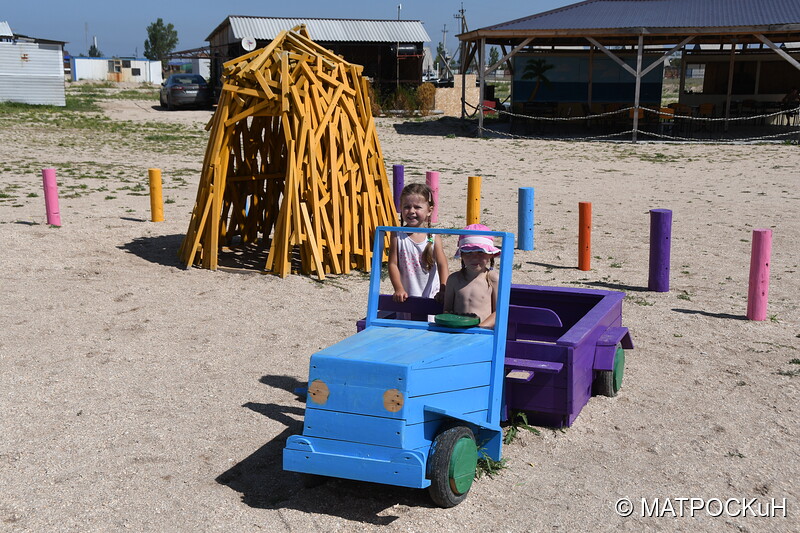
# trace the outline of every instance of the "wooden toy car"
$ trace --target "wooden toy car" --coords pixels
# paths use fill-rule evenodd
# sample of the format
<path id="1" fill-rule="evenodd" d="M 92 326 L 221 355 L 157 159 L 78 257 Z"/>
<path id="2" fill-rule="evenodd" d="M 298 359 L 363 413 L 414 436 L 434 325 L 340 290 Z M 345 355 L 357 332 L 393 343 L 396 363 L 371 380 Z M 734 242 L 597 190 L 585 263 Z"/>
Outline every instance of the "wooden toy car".
<path id="1" fill-rule="evenodd" d="M 549 416 L 560 425 L 570 425 L 589 397 L 593 381 L 615 392 L 621 382 L 624 354 L 617 346 L 632 347 L 627 329 L 621 327 L 621 292 L 525 286 L 510 287 L 514 236 L 509 233 L 418 229 L 414 232 L 449 234 L 485 234 L 502 238 L 495 328 L 451 329 L 427 322 L 427 315 L 441 312 L 441 306 L 431 299 L 411 298 L 403 304 L 393 302 L 390 295 L 380 295 L 380 261 L 386 232 L 402 228 L 379 227 L 376 231 L 367 315 L 356 334 L 311 356 L 308 391 L 303 434 L 289 437 L 284 452 L 284 470 L 427 489 L 435 503 L 446 508 L 460 503 L 470 489 L 480 454 L 500 461 L 502 449 L 501 421 L 504 417 L 504 381 L 509 407 Z M 423 320 L 402 320 L 394 318 L 397 311 L 410 312 Z"/>

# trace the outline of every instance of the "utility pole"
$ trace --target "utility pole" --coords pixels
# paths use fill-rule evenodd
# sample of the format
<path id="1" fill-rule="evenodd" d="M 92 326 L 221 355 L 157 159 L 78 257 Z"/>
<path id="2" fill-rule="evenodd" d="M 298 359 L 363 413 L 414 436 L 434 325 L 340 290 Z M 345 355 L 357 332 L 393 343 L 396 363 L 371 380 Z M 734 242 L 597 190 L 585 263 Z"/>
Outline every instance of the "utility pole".
<path id="1" fill-rule="evenodd" d="M 400 80 L 400 63 L 399 61 L 400 43 L 399 40 L 396 44 L 396 87 L 399 92 Z M 402 4 L 397 4 L 397 20 L 400 21 L 400 16 Z"/>
<path id="2" fill-rule="evenodd" d="M 465 79 L 467 66 L 466 61 L 466 44 L 462 41 L 459 46 L 460 66 L 462 81 L 462 95 L 461 99 L 462 105 L 462 110 L 461 119 L 465 118 L 466 114 L 466 101 L 465 103 L 466 94 Z M 460 11 L 454 15 L 454 19 L 460 19 L 461 25 L 461 32 L 462 34 L 467 32 L 467 25 L 465 15 L 465 10 L 462 2 Z"/>
<path id="3" fill-rule="evenodd" d="M 442 52 L 440 61 L 436 64 L 442 64 L 448 61 L 447 55 L 447 50 L 446 37 L 447 33 L 446 24 L 444 24 L 442 30 L 442 39 L 441 43 L 442 47 Z M 437 78 L 440 79 L 442 78 L 441 69 L 437 69 Z M 445 72 L 447 69 L 448 66 L 445 66 Z"/>

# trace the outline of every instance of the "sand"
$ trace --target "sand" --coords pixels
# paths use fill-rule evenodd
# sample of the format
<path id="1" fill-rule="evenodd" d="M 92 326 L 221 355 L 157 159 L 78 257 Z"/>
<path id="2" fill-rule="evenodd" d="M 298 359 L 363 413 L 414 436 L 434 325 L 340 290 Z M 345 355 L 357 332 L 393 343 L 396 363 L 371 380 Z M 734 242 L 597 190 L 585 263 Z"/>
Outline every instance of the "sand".
<path id="1" fill-rule="evenodd" d="M 0 529 L 12 531 L 586 531 L 796 531 L 800 500 L 798 445 L 800 294 L 800 195 L 797 176 L 800 154 L 796 145 L 688 145 L 588 143 L 476 138 L 452 120 L 376 119 L 386 165 L 404 163 L 406 182 L 423 181 L 426 169 L 441 172 L 440 228 L 464 226 L 467 176 L 483 176 L 482 221 L 493 229 L 516 232 L 518 188 L 535 187 L 535 250 L 515 252 L 514 283 L 625 290 L 623 324 L 629 328 L 636 348 L 628 353 L 623 388 L 616 398 L 594 397 L 569 429 L 525 432 L 504 449 L 508 469 L 476 481 L 466 501 L 450 510 L 433 507 L 425 491 L 338 480 L 305 489 L 296 475 L 281 471 L 281 455 L 286 437 L 301 432 L 304 404 L 292 391 L 305 383 L 310 354 L 355 332 L 355 321 L 365 314 L 368 280 L 361 272 L 319 281 L 298 275 L 282 279 L 252 270 L 187 270 L 177 262 L 176 251 L 189 222 L 205 146 L 208 111 L 165 111 L 147 101 L 109 100 L 100 131 L 71 122 L 0 116 L 0 332 Z M 774 230 L 767 321 L 745 321 L 752 229 Z M 650 208 L 673 209 L 671 292 L 647 292 Z M 577 271 L 577 202 L 593 202 L 592 270 Z M 62 228 L 47 226 L 39 170 L 53 165 L 58 169 Z M 147 168 L 163 169 L 166 222 L 150 223 Z M 678 517 L 642 517 L 642 499 L 669 499 Z M 693 512 L 677 498 L 736 499 L 717 517 L 718 504 Z M 149 123 L 176 122 L 183 128 L 167 139 L 154 136 Z M 763 513 L 774 500 L 776 517 L 757 517 L 740 503 L 756 499 Z M 631 498 L 633 515 L 620 517 L 614 507 L 620 498 Z"/>

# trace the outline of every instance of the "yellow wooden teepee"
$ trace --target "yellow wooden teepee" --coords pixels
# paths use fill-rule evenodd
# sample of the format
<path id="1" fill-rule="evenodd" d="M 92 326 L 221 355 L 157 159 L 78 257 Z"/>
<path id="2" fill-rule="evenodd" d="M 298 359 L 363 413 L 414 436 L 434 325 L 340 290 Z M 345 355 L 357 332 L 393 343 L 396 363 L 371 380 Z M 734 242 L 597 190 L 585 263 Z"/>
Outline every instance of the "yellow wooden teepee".
<path id="1" fill-rule="evenodd" d="M 371 243 L 376 225 L 395 225 L 397 218 L 371 110 L 367 81 L 361 76 L 362 66 L 350 64 L 312 41 L 303 26 L 281 33 L 266 47 L 252 52 L 224 64 L 222 91 L 215 114 L 207 127 L 211 131 L 191 221 L 179 253 L 186 266 L 197 264 L 215 271 L 220 247 L 235 242 L 268 244 L 269 250 L 264 270 L 284 277 L 291 273 L 293 256 L 299 255 L 302 272 L 324 278 L 326 273 L 347 273 L 353 268 L 370 270 Z"/>

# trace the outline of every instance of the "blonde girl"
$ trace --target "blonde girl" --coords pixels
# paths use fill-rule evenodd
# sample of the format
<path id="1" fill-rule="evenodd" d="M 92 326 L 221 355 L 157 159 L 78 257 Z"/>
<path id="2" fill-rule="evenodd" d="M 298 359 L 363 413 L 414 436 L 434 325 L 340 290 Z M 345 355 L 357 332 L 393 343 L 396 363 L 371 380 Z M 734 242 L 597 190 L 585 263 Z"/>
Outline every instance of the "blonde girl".
<path id="1" fill-rule="evenodd" d="M 417 233 L 411 232 L 393 232 L 390 237 L 388 272 L 394 290 L 393 299 L 397 302 L 404 302 L 409 296 L 426 297 L 442 297 L 449 272 L 447 263 L 440 237 L 436 235 Z M 430 227 L 430 219 L 434 204 L 432 191 L 426 184 L 414 183 L 406 186 L 400 195 L 400 213 L 402 225 L 410 229 L 422 227 Z"/>

